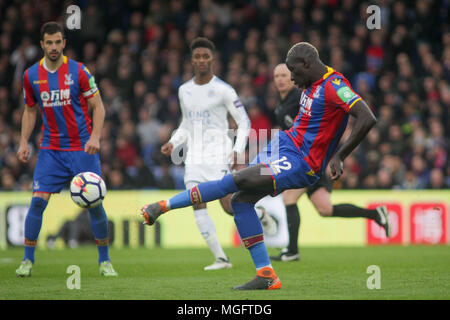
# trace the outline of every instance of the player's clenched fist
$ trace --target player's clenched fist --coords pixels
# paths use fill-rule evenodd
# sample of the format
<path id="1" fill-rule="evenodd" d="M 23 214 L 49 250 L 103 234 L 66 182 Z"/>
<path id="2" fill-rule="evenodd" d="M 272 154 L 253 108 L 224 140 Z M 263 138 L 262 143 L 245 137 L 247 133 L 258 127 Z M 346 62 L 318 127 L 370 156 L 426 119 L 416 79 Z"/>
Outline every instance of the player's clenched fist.
<path id="1" fill-rule="evenodd" d="M 173 148 L 173 144 L 169 142 L 165 144 L 161 147 L 161 151 L 164 155 L 169 156 L 171 155 Z"/>
<path id="2" fill-rule="evenodd" d="M 20 144 L 17 154 L 18 160 L 24 163 L 26 163 L 28 160 L 30 152 L 30 150 L 27 143 L 23 144 Z"/>
<path id="3" fill-rule="evenodd" d="M 337 156 L 333 156 L 329 163 L 331 174 L 331 179 L 333 180 L 337 180 L 343 173 L 343 162 Z"/>

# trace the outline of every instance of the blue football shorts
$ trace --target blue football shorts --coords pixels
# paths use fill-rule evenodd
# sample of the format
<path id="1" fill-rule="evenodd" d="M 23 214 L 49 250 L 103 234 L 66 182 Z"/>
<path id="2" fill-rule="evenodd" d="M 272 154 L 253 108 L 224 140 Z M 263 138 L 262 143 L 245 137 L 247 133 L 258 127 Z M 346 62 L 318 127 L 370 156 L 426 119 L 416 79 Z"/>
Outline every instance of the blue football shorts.
<path id="1" fill-rule="evenodd" d="M 62 151 L 45 149 L 41 149 L 39 152 L 38 157 L 33 176 L 33 192 L 59 193 L 64 187 L 66 187 L 73 177 L 79 173 L 89 171 L 97 174 L 101 176 L 100 158 L 98 153 L 91 155 L 83 151 Z"/>
<path id="2" fill-rule="evenodd" d="M 309 166 L 303 158 L 301 154 L 289 136 L 285 132 L 280 131 L 253 160 L 250 164 L 250 166 L 261 163 L 268 168 L 273 180 L 273 188 L 274 192 L 271 196 L 275 196 L 288 189 L 296 189 L 306 187 L 313 185 L 319 180 L 320 176 L 315 173 Z"/>

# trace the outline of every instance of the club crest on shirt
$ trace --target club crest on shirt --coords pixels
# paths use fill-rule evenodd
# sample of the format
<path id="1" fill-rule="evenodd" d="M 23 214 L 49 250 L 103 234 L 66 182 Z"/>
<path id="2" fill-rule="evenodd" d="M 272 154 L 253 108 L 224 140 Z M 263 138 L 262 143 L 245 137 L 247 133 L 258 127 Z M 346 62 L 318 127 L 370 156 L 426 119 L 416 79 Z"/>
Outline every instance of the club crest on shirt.
<path id="1" fill-rule="evenodd" d="M 70 72 L 69 74 L 65 74 L 65 80 L 64 84 L 67 85 L 72 85 L 74 82 L 72 78 L 72 74 Z"/>

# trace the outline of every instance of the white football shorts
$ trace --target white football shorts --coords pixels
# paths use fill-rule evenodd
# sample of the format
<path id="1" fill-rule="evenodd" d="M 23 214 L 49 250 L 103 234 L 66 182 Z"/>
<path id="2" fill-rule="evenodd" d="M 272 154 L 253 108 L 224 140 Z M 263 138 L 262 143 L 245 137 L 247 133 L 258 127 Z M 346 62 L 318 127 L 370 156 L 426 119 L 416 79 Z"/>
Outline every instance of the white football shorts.
<path id="1" fill-rule="evenodd" d="M 222 179 L 225 175 L 231 173 L 230 169 L 228 164 L 185 164 L 185 169 L 184 182 L 187 190 L 198 184 L 203 182 Z"/>

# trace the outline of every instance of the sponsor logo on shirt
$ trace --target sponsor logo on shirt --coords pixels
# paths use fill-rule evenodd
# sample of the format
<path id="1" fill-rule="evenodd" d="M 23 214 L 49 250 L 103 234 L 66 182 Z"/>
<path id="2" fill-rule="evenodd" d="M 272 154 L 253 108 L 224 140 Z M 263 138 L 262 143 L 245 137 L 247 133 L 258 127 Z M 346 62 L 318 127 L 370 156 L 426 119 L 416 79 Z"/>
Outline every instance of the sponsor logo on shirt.
<path id="1" fill-rule="evenodd" d="M 210 114 L 209 110 L 200 110 L 198 111 L 189 111 L 188 114 L 188 118 L 196 122 L 200 122 L 205 125 L 209 125 L 211 121 L 210 118 L 211 115 Z"/>
<path id="2" fill-rule="evenodd" d="M 42 84 L 48 83 L 47 82 L 47 80 L 35 80 L 34 79 L 33 84 L 39 84 L 37 85 Z"/>
<path id="3" fill-rule="evenodd" d="M 320 96 L 320 92 L 322 88 L 323 87 L 319 86 L 316 88 L 316 90 L 313 95 L 314 98 L 319 98 Z"/>
<path id="4" fill-rule="evenodd" d="M 311 116 L 311 108 L 313 101 L 314 100 L 307 95 L 303 93 L 300 102 L 300 110 L 304 115 Z"/>
<path id="5" fill-rule="evenodd" d="M 71 89 L 62 89 L 58 90 L 51 90 L 50 92 L 46 91 L 42 91 L 40 96 L 43 104 L 43 107 L 57 107 L 71 105 L 70 90 Z"/>

